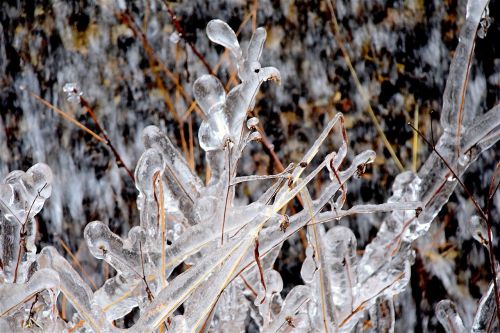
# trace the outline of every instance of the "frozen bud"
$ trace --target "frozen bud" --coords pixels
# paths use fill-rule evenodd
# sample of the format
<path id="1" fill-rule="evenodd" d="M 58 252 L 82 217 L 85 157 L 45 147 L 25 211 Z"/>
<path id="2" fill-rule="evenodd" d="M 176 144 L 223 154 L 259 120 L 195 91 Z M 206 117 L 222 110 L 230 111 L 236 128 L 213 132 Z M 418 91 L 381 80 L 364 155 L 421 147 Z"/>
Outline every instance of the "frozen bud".
<path id="1" fill-rule="evenodd" d="M 253 118 L 248 119 L 246 124 L 248 129 L 251 130 L 255 130 L 256 128 L 259 123 L 259 119 L 256 117 L 251 117 Z"/>
<path id="2" fill-rule="evenodd" d="M 487 226 L 486 221 L 478 216 L 474 215 L 471 219 L 470 225 L 471 231 L 472 236 L 480 243 L 485 246 L 488 247 L 488 230 Z"/>
<path id="3" fill-rule="evenodd" d="M 477 32 L 477 34 L 478 38 L 482 39 L 486 38 L 487 32 L 491 25 L 493 20 L 489 15 L 489 8 L 490 7 L 486 6 L 481 18 L 479 22 L 479 26 Z"/>
<path id="4" fill-rule="evenodd" d="M 80 91 L 80 89 L 77 83 L 66 83 L 63 87 L 63 92 L 67 94 L 67 100 L 71 102 L 76 103 L 80 101 L 80 97 L 84 94 Z"/>
<path id="5" fill-rule="evenodd" d="M 258 132 L 252 132 L 249 137 L 249 141 L 258 141 L 258 142 L 262 140 L 262 135 Z"/>
<path id="6" fill-rule="evenodd" d="M 174 44 L 177 44 L 179 42 L 180 38 L 179 34 L 176 32 L 174 32 L 170 35 L 169 40 L 170 42 Z"/>
<path id="7" fill-rule="evenodd" d="M 90 251 L 96 258 L 101 259 L 105 259 L 108 254 L 113 247 L 109 242 L 118 243 L 117 238 L 113 236 L 108 226 L 99 221 L 95 221 L 88 224 L 85 228 L 84 232 L 84 236 Z M 116 247 L 121 246 L 119 243 Z"/>

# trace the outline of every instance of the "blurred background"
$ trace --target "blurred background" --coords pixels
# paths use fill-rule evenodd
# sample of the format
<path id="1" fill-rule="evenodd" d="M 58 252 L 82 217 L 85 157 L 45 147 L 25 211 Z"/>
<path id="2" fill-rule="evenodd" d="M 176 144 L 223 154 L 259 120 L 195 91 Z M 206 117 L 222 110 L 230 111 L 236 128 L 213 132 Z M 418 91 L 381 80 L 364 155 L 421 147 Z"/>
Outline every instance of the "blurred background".
<path id="1" fill-rule="evenodd" d="M 234 61 L 228 53 L 208 40 L 205 33 L 206 24 L 215 17 L 224 20 L 237 32 L 244 49 L 256 27 L 265 26 L 268 35 L 260 64 L 279 68 L 282 78 L 281 85 L 266 82 L 261 88 L 253 114 L 259 118 L 265 135 L 262 144 L 253 143 L 241 161 L 240 175 L 279 173 L 281 165 L 297 162 L 335 112 L 344 112 L 350 145 L 349 157 L 366 149 L 376 150 L 377 157 L 364 176 L 349 185 L 347 207 L 360 203 L 383 203 L 391 194 L 391 183 L 401 170 L 418 170 L 431 149 L 416 137 L 407 123 L 414 123 L 427 136 L 440 136 L 439 115 L 449 66 L 465 14 L 466 2 L 462 0 L 339 0 L 334 3 L 338 29 L 334 29 L 331 12 L 324 1 L 261 0 L 195 1 L 168 2 L 160 0 L 128 1 L 19 1 L 3 0 L 0 4 L 0 177 L 4 178 L 12 170 L 25 169 L 38 162 L 47 162 L 54 174 L 53 193 L 38 218 L 40 234 L 39 246 L 54 245 L 71 260 L 70 253 L 78 259 L 87 279 L 99 287 L 110 272 L 87 252 L 82 230 L 89 221 L 100 220 L 108 223 L 112 231 L 124 235 L 139 222 L 135 201 L 138 193 L 127 169 L 132 172 L 143 150 L 140 133 L 148 125 L 158 125 L 179 148 L 202 179 L 206 179 L 206 165 L 197 135 L 201 112 L 193 101 L 192 86 L 197 77 L 207 73 L 216 74 L 228 90 L 239 83 Z M 414 244 L 416 255 L 411 284 L 397 301 L 397 332 L 441 332 L 434 314 L 434 305 L 445 297 L 456 301 L 466 325 L 470 323 L 479 299 L 491 280 L 485 250 L 471 237 L 468 224 L 474 209 L 459 188 L 433 224 L 431 232 Z M 490 26 L 477 37 L 468 88 L 467 106 L 484 112 L 500 102 L 500 1 L 492 0 L 481 24 Z M 276 264 L 285 284 L 285 291 L 302 282 L 299 273 L 304 254 L 304 240 L 298 235 L 286 243 Z M 483 203 L 500 151 L 496 146 L 481 157 L 465 176 L 464 181 L 479 202 Z M 360 253 L 376 232 L 385 215 L 356 216 L 339 222 L 355 230 Z M 36 94 L 98 135 L 106 134 L 115 151 L 41 102 Z M 260 184 L 248 183 L 237 190 L 240 203 L 252 202 L 262 190 Z M 69 83 L 73 83 L 88 105 L 82 105 L 62 90 Z M 498 216 L 500 199 L 498 194 L 492 216 Z M 335 148 L 337 142 L 332 139 L 325 149 Z M 382 136 L 381 131 L 394 151 L 392 155 Z M 317 191 L 321 188 L 321 177 L 314 186 Z M 357 79 L 366 95 L 360 94 Z"/>

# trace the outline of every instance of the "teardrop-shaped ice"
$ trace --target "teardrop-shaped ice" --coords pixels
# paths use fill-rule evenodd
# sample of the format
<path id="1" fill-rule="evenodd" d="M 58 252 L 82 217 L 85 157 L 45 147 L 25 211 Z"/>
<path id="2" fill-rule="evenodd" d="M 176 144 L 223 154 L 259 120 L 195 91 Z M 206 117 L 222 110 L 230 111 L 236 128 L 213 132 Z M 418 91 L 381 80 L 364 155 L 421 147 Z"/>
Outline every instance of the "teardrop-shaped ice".
<path id="1" fill-rule="evenodd" d="M 309 245 L 306 249 L 306 257 L 302 265 L 301 270 L 301 276 L 304 282 L 308 284 L 312 282 L 317 268 L 313 256 L 314 251 L 312 247 L 310 246 Z"/>
<path id="2" fill-rule="evenodd" d="M 323 253 L 325 260 L 325 272 L 329 277 L 332 296 L 338 314 L 344 315 L 348 314 L 354 301 L 353 296 L 353 287 L 356 283 L 356 277 L 355 273 L 357 260 L 356 257 L 356 247 L 357 241 L 355 235 L 348 227 L 340 226 L 335 226 L 328 231 L 323 237 L 323 242 L 325 246 Z"/>
<path id="3" fill-rule="evenodd" d="M 221 20 L 217 19 L 209 21 L 206 29 L 209 39 L 213 42 L 223 46 L 230 50 L 237 59 L 241 58 L 241 50 L 236 35 L 229 25 Z"/>
<path id="4" fill-rule="evenodd" d="M 200 127 L 199 132 L 199 136 L 200 146 L 206 151 L 221 149 L 223 148 L 226 142 L 230 137 L 228 121 L 225 111 L 222 104 L 217 104 L 211 108 L 207 116 L 209 118 L 204 121 Z"/>
<path id="5" fill-rule="evenodd" d="M 154 148 L 150 148 L 144 152 L 137 164 L 135 172 L 135 177 L 137 181 L 137 186 L 140 191 L 148 194 L 152 193 L 153 189 L 153 181 L 154 175 L 158 172 L 162 172 L 164 168 L 164 162 L 162 154 L 158 150 Z"/>
<path id="6" fill-rule="evenodd" d="M 267 35 L 266 30 L 262 27 L 258 27 L 253 34 L 250 42 L 248 48 L 246 60 L 249 62 L 258 62 L 260 58 Z"/>
<path id="7" fill-rule="evenodd" d="M 470 229 L 473 237 L 475 239 L 480 243 L 485 246 L 488 247 L 488 243 L 489 239 L 488 234 L 488 228 L 485 220 L 476 215 L 475 215 L 471 217 L 470 225 Z"/>
<path id="8" fill-rule="evenodd" d="M 248 129 L 251 130 L 255 130 L 257 126 L 259 123 L 259 119 L 257 117 L 253 117 L 248 119 L 246 124 Z"/>
<path id="9" fill-rule="evenodd" d="M 195 81 L 193 86 L 194 94 L 196 100 L 198 104 L 205 113 L 208 116 L 209 111 L 214 105 L 222 103 L 225 101 L 225 93 L 224 88 L 218 78 L 212 75 L 203 75 Z"/>

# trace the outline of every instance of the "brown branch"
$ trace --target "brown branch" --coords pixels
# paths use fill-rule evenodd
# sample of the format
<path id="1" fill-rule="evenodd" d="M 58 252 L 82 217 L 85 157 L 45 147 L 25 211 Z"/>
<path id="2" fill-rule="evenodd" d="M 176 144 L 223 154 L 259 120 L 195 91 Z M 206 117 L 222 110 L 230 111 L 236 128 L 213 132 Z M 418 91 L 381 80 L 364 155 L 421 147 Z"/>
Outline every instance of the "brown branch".
<path id="1" fill-rule="evenodd" d="M 496 266 L 496 261 L 494 253 L 494 249 L 492 241 L 491 220 L 491 213 L 488 204 L 487 207 L 487 212 L 485 213 L 478 203 L 474 197 L 449 164 L 444 158 L 437 150 L 435 146 L 417 129 L 410 123 L 408 124 L 411 128 L 418 133 L 421 138 L 428 144 L 453 175 L 474 205 L 477 211 L 486 222 L 487 227 L 488 241 L 488 250 L 490 265 L 491 272 L 493 276 L 493 283 L 494 287 L 497 316 L 500 325 L 500 295 L 498 287 L 497 279 Z M 492 181 L 496 178 L 496 173 L 499 165 L 497 165 Z M 490 194 L 493 186 L 490 183 Z"/>
<path id="2" fill-rule="evenodd" d="M 124 168 L 131 179 L 135 184 L 135 178 L 133 173 L 127 166 L 123 160 L 115 147 L 112 143 L 102 126 L 100 124 L 93 110 L 90 106 L 88 102 L 81 96 L 79 97 L 81 105 L 85 108 L 87 112 L 90 116 L 99 132 L 105 140 L 105 144 L 110 148 L 116 160 L 117 166 Z M 76 88 L 73 92 L 77 93 Z"/>
<path id="3" fill-rule="evenodd" d="M 37 191 L 37 194 L 33 200 L 27 213 L 24 221 L 20 230 L 20 245 L 17 258 L 16 265 L 14 272 L 14 276 L 13 283 L 16 283 L 17 279 L 19 266 L 21 261 L 21 258 L 24 253 L 22 252 L 27 252 L 26 244 L 26 240 L 27 232 L 25 228 L 26 228 L 26 223 L 28 222 L 29 216 L 36 200 L 39 198 L 41 193 L 45 188 L 48 184 L 49 183 L 45 183 L 41 189 Z"/>
<path id="4" fill-rule="evenodd" d="M 462 188 L 466 193 L 468 197 L 474 205 L 477 211 L 481 216 L 484 220 L 488 220 L 487 216 L 483 210 L 479 205 L 474 197 L 450 165 L 439 152 L 434 145 L 432 145 L 430 141 L 416 128 L 410 123 L 408 124 L 411 128 L 418 133 L 421 138 L 429 145 L 439 158 L 443 162 L 447 168 L 452 174 L 454 178 L 455 178 Z"/>
<path id="5" fill-rule="evenodd" d="M 371 106 L 369 98 L 365 91 L 353 66 L 348 52 L 339 34 L 339 26 L 335 14 L 334 7 L 331 0 L 327 0 L 327 4 L 331 15 L 331 30 L 336 42 L 342 53 L 344 59 L 356 86 L 358 92 L 364 101 L 369 115 L 378 133 L 395 164 L 402 173 L 405 169 L 403 166 L 387 138 Z"/>
<path id="6" fill-rule="evenodd" d="M 210 75 L 215 75 L 211 67 L 207 61 L 204 57 L 197 49 L 192 41 L 188 40 L 185 32 L 179 21 L 178 21 L 175 13 L 172 9 L 167 0 L 162 0 L 165 6 L 174 26 L 179 35 L 190 47 L 193 52 L 203 64 L 207 70 Z"/>
<path id="7" fill-rule="evenodd" d="M 22 90 L 26 90 L 27 92 L 41 103 L 55 112 L 60 116 L 69 121 L 75 125 L 89 134 L 97 140 L 101 142 L 105 143 L 105 140 L 97 134 L 79 122 L 74 118 L 62 110 L 58 108 L 41 97 L 29 90 L 22 86 Z"/>
<path id="8" fill-rule="evenodd" d="M 154 297 L 152 293 L 148 283 L 146 279 L 145 271 L 144 266 L 144 261 L 142 247 L 142 243 L 140 240 L 139 245 L 141 259 L 142 273 L 142 277 L 141 277 L 146 287 L 146 291 L 148 298 L 150 302 L 154 299 Z"/>
<path id="9" fill-rule="evenodd" d="M 259 237 L 255 238 L 255 242 L 254 255 L 256 263 L 258 268 L 260 280 L 261 283 L 264 291 L 264 296 L 261 301 L 260 303 L 263 304 L 265 300 L 267 291 L 264 274 L 262 266 L 260 259 L 259 248 L 259 243 L 258 238 Z"/>

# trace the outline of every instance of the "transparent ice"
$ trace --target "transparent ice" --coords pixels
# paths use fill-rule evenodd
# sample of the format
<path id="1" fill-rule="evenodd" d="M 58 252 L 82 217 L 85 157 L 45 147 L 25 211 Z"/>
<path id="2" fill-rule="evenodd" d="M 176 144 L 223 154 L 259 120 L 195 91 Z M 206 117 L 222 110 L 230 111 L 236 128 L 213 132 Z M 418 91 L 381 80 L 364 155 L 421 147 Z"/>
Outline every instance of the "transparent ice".
<path id="1" fill-rule="evenodd" d="M 51 194 L 52 173 L 45 164 L 37 164 L 26 171 L 12 171 L 0 185 L 0 331 L 40 328 L 47 331 L 110 332 L 122 331 L 141 332 L 163 331 L 174 332 L 241 332 L 251 319 L 260 332 L 348 332 L 362 328 L 362 318 L 370 317 L 370 332 L 395 332 L 394 299 L 408 287 L 414 256 L 412 244 L 429 231 L 431 224 L 458 184 L 436 152 L 432 152 L 418 173 L 407 171 L 397 175 L 392 188 L 393 194 L 386 203 L 361 205 L 344 208 L 349 181 L 375 159 L 375 152 L 368 150 L 347 158 L 349 144 L 342 113 L 337 113 L 325 122 L 323 131 L 303 157 L 276 176 L 237 175 L 239 162 L 249 142 L 262 139 L 258 118 L 249 117 L 261 84 L 270 80 L 280 82 L 280 73 L 275 67 L 262 67 L 260 59 L 267 33 L 263 28 L 256 29 L 246 49 L 242 49 L 234 31 L 222 20 L 212 20 L 207 27 L 207 38 L 229 50 L 236 63 L 240 83 L 227 93 L 217 77 L 205 74 L 194 82 L 193 95 L 204 115 L 198 134 L 210 171 L 210 180 L 204 184 L 169 138 L 156 126 L 145 127 L 142 136 L 144 151 L 135 170 L 140 224 L 124 235 L 116 235 L 105 222 L 94 221 L 87 224 L 83 233 L 90 253 L 113 268 L 117 273 L 94 291 L 65 258 L 53 247 L 45 247 L 38 252 L 35 245 L 36 227 L 34 218 Z M 500 137 L 500 106 L 480 115 L 464 115 L 460 105 L 460 93 L 465 86 L 468 56 L 473 48 L 474 37 L 487 1 L 469 0 L 467 16 L 445 90 L 441 123 L 444 131 L 435 147 L 461 176 L 483 151 L 491 147 Z M 284 294 L 282 277 L 273 267 L 284 242 L 301 229 L 305 229 L 307 240 L 306 256 L 300 272 L 303 282 Z M 377 234 L 359 256 L 356 235 L 347 227 L 330 223 L 354 214 L 369 214 L 376 212 L 388 212 Z M 456 305 L 448 300 L 442 300 L 436 309 L 436 316 L 447 332 L 461 332 L 466 330 Z M 247 181 L 272 182 L 256 201 L 243 205 L 235 199 L 235 186 Z M 496 312 L 491 285 L 480 303 L 471 328 L 481 332 Z M 55 309 L 60 293 L 76 309 L 76 315 L 69 321 L 62 320 Z M 139 308 L 138 318 L 130 329 L 118 329 L 113 322 L 134 311 Z M 484 240 L 485 224 L 475 215 L 471 224 L 471 232 L 478 241 Z M 322 173 L 330 177 L 314 198 L 311 194 L 309 184 Z M 300 197 L 303 209 L 290 216 L 283 216 L 283 208 L 296 197 Z M 318 152 L 332 135 L 337 138 L 337 148 L 320 159 Z M 73 83 L 63 87 L 70 100 L 82 95 Z M 188 269 L 173 271 L 184 264 Z"/>

